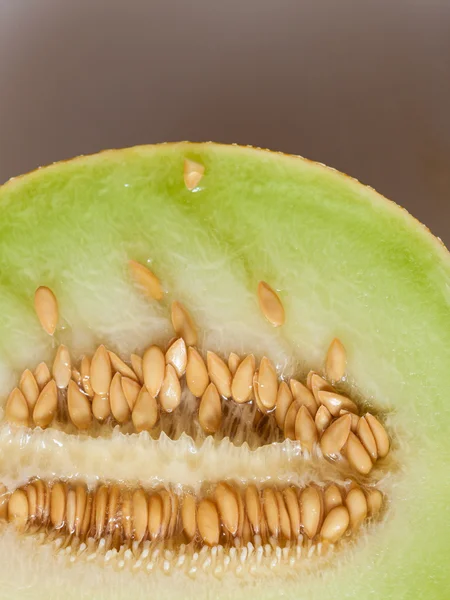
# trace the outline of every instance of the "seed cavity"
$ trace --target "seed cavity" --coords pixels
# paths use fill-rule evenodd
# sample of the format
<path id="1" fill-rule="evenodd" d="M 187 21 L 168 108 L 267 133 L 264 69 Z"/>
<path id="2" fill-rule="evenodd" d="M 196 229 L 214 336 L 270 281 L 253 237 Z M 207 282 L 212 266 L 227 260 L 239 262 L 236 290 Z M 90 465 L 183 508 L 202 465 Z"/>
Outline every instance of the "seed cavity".
<path id="1" fill-rule="evenodd" d="M 283 305 L 278 295 L 269 284 L 263 281 L 259 281 L 257 290 L 260 309 L 264 316 L 275 328 L 283 325 L 285 321 L 285 313 Z"/>

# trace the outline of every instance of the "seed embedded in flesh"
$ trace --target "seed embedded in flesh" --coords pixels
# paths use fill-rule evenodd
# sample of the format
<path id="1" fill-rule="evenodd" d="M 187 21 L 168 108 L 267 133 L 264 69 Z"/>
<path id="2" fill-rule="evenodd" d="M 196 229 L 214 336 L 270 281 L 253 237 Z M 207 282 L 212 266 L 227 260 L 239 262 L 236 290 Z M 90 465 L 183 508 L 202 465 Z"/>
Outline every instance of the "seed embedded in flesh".
<path id="1" fill-rule="evenodd" d="M 51 380 L 44 388 L 41 392 L 34 408 L 33 415 L 33 420 L 36 426 L 40 427 L 43 429 L 50 425 L 56 415 L 58 403 L 58 394 L 55 380 Z"/>
<path id="2" fill-rule="evenodd" d="M 386 457 L 389 451 L 390 445 L 389 438 L 386 431 L 383 426 L 378 420 L 378 419 L 369 413 L 366 413 L 365 417 L 375 439 L 378 455 L 381 459 L 382 458 Z"/>
<path id="3" fill-rule="evenodd" d="M 228 365 L 231 375 L 234 376 L 239 365 L 241 361 L 241 359 L 236 353 L 232 352 L 229 355 L 228 361 Z"/>
<path id="4" fill-rule="evenodd" d="M 101 396 L 95 393 L 92 403 L 92 411 L 94 416 L 98 421 L 103 422 L 109 417 L 111 413 L 111 409 L 110 400 L 108 395 Z"/>
<path id="5" fill-rule="evenodd" d="M 254 354 L 250 354 L 240 363 L 233 377 L 231 389 L 232 396 L 235 402 L 241 404 L 249 401 L 252 393 L 253 377 L 256 365 Z"/>
<path id="6" fill-rule="evenodd" d="M 259 281 L 257 290 L 260 309 L 264 316 L 275 328 L 283 325 L 285 321 L 285 313 L 283 305 L 278 295 L 269 284 L 263 281 Z"/>
<path id="7" fill-rule="evenodd" d="M 327 379 L 333 383 L 342 380 L 345 375 L 347 362 L 346 351 L 341 341 L 337 338 L 332 340 L 332 341 L 328 349 L 325 368 Z"/>
<path id="8" fill-rule="evenodd" d="M 121 506 L 122 520 L 122 526 L 125 539 L 130 540 L 132 537 L 133 530 L 132 515 L 132 499 L 131 494 L 128 490 L 123 493 L 122 498 Z"/>
<path id="9" fill-rule="evenodd" d="M 331 424 L 332 420 L 332 415 L 326 407 L 327 406 L 321 405 L 318 410 L 315 417 L 315 424 L 319 434 L 322 434 L 327 427 Z"/>
<path id="10" fill-rule="evenodd" d="M 216 353 L 209 351 L 207 353 L 207 367 L 211 381 L 214 383 L 220 395 L 225 398 L 229 398 L 231 395 L 231 389 L 232 375 L 228 366 Z"/>
<path id="11" fill-rule="evenodd" d="M 306 534 L 310 539 L 314 538 L 318 530 L 321 516 L 321 501 L 319 492 L 314 486 L 310 486 L 302 490 L 300 497 L 300 515 L 302 527 Z"/>
<path id="12" fill-rule="evenodd" d="M 86 489 L 84 485 L 78 484 L 75 489 L 76 504 L 75 523 L 75 532 L 77 536 L 80 536 L 84 518 L 86 508 L 87 500 L 87 494 Z"/>
<path id="13" fill-rule="evenodd" d="M 368 510 L 366 498 L 363 492 L 360 488 L 353 488 L 348 493 L 345 499 L 345 504 L 349 513 L 350 520 L 350 524 L 352 531 L 356 531 L 366 519 Z"/>
<path id="14" fill-rule="evenodd" d="M 347 508 L 343 506 L 337 506 L 331 510 L 325 518 L 324 522 L 321 529 L 321 535 L 324 540 L 334 544 L 342 537 L 347 530 L 350 522 L 350 517 Z"/>
<path id="15" fill-rule="evenodd" d="M 220 537 L 220 524 L 218 511 L 214 502 L 208 499 L 204 499 L 199 502 L 197 510 L 197 516 L 198 528 L 200 535 L 205 543 L 210 546 L 214 546 L 218 545 Z"/>
<path id="16" fill-rule="evenodd" d="M 130 379 L 135 381 L 139 380 L 132 368 L 127 365 L 118 355 L 111 351 L 108 351 L 108 353 L 111 363 L 112 368 L 114 372 L 118 372 L 124 377 L 130 378 Z"/>
<path id="17" fill-rule="evenodd" d="M 41 362 L 35 369 L 34 374 L 36 381 L 40 390 L 42 390 L 49 381 L 50 381 L 51 377 L 50 370 L 45 362 Z"/>
<path id="18" fill-rule="evenodd" d="M 324 491 L 324 509 L 327 514 L 334 508 L 343 504 L 342 494 L 338 486 L 334 484 L 330 484 Z"/>
<path id="19" fill-rule="evenodd" d="M 329 411 L 334 417 L 338 416 L 341 410 L 345 410 L 352 413 L 358 413 L 358 408 L 354 402 L 345 396 L 337 393 L 325 390 L 319 390 L 318 393 L 319 402 L 323 405 L 326 406 Z"/>
<path id="20" fill-rule="evenodd" d="M 295 439 L 300 441 L 303 447 L 307 449 L 310 453 L 312 450 L 314 445 L 318 440 L 318 432 L 314 421 L 309 411 L 306 406 L 302 405 L 297 413 L 295 423 Z"/>
<path id="21" fill-rule="evenodd" d="M 280 522 L 277 500 L 275 493 L 273 489 L 269 488 L 265 488 L 262 494 L 264 514 L 266 518 L 268 527 L 271 534 L 275 537 L 279 536 Z"/>
<path id="22" fill-rule="evenodd" d="M 159 494 L 155 493 L 150 496 L 148 503 L 148 528 L 151 539 L 154 540 L 160 536 L 162 523 L 163 511 L 163 507 L 162 500 Z"/>
<path id="23" fill-rule="evenodd" d="M 129 260 L 129 266 L 131 274 L 138 285 L 142 288 L 144 292 L 150 299 L 161 300 L 163 296 L 163 290 L 159 279 L 149 268 L 134 260 Z"/>
<path id="24" fill-rule="evenodd" d="M 90 369 L 90 381 L 93 391 L 100 396 L 104 396 L 108 394 L 112 379 L 112 368 L 109 354 L 104 345 L 100 345 L 92 357 Z"/>
<path id="25" fill-rule="evenodd" d="M 271 410 L 275 407 L 277 398 L 278 386 L 278 379 L 274 364 L 266 357 L 262 357 L 259 368 L 259 373 L 257 381 L 258 392 L 259 398 L 262 404 L 266 409 Z"/>
<path id="26" fill-rule="evenodd" d="M 289 408 L 292 403 L 293 399 L 291 391 L 289 387 L 285 381 L 281 381 L 278 389 L 276 405 L 275 410 L 275 419 L 279 428 L 283 430 L 287 412 Z"/>
<path id="27" fill-rule="evenodd" d="M 143 356 L 143 368 L 144 382 L 150 394 L 151 395 L 156 398 L 160 391 L 164 379 L 166 362 L 164 354 L 158 346 L 152 344 L 145 352 Z"/>
<path id="28" fill-rule="evenodd" d="M 347 440 L 345 453 L 350 465 L 360 473 L 366 475 L 371 471 L 373 465 L 370 456 L 356 435 L 352 432 L 350 432 Z"/>
<path id="29" fill-rule="evenodd" d="M 41 286 L 36 289 L 34 301 L 35 306 L 35 310 L 41 325 L 46 332 L 53 337 L 58 321 L 58 305 L 56 297 L 52 291 L 47 286 Z"/>
<path id="30" fill-rule="evenodd" d="M 205 170 L 204 165 L 190 159 L 184 159 L 184 167 L 183 171 L 184 181 L 186 188 L 191 191 L 197 188 L 204 174 Z"/>
<path id="31" fill-rule="evenodd" d="M 351 418 L 349 414 L 340 417 L 329 426 L 324 432 L 320 441 L 320 445 L 323 453 L 327 456 L 331 456 L 339 454 L 349 437 L 351 424 Z"/>
<path id="32" fill-rule="evenodd" d="M 168 413 L 173 412 L 179 405 L 181 401 L 181 386 L 176 372 L 174 368 L 171 364 L 167 364 L 165 370 L 165 375 L 159 395 L 159 402 L 162 410 Z"/>
<path id="33" fill-rule="evenodd" d="M 186 494 L 183 499 L 182 503 L 181 512 L 181 518 L 182 522 L 183 530 L 188 540 L 191 541 L 194 537 L 196 533 L 197 527 L 197 514 L 196 501 L 195 497 L 191 494 Z"/>
<path id="34" fill-rule="evenodd" d="M 283 490 L 283 494 L 285 502 L 289 516 L 290 521 L 291 531 L 295 539 L 297 539 L 300 533 L 301 520 L 300 513 L 300 508 L 297 494 L 296 490 L 292 487 L 288 487 Z"/>
<path id="35" fill-rule="evenodd" d="M 379 490 L 375 489 L 371 489 L 367 494 L 367 498 L 368 514 L 372 517 L 377 515 L 380 511 L 382 507 L 383 501 L 383 495 Z"/>
<path id="36" fill-rule="evenodd" d="M 378 456 L 376 441 L 371 429 L 366 421 L 365 416 L 359 419 L 356 430 L 356 434 L 362 443 L 364 447 L 371 457 L 374 462 L 377 460 Z"/>
<path id="37" fill-rule="evenodd" d="M 95 527 L 96 537 L 99 538 L 102 536 L 106 526 L 106 516 L 108 500 L 108 488 L 106 485 L 102 485 L 96 492 L 95 511 Z"/>
<path id="38" fill-rule="evenodd" d="M 132 418 L 133 424 L 137 432 L 146 431 L 150 431 L 154 427 L 158 420 L 159 415 L 158 404 L 155 398 L 150 395 L 146 387 L 143 386 L 134 405 L 132 413 Z"/>
<path id="39" fill-rule="evenodd" d="M 222 418 L 222 409 L 220 396 L 215 385 L 211 382 L 206 389 L 201 399 L 199 410 L 199 422 L 204 431 L 209 434 L 214 434 L 220 429 Z"/>
<path id="40" fill-rule="evenodd" d="M 8 506 L 8 520 L 13 523 L 18 530 L 23 530 L 26 528 L 28 521 L 28 501 L 27 494 L 23 490 L 19 489 L 14 491 L 9 499 Z"/>
<path id="41" fill-rule="evenodd" d="M 297 380 L 291 378 L 289 382 L 290 388 L 294 399 L 299 406 L 302 405 L 306 406 L 313 419 L 316 414 L 318 409 L 318 405 L 313 395 L 309 389 Z"/>
<path id="42" fill-rule="evenodd" d="M 61 528 L 64 524 L 64 521 L 66 509 L 66 492 L 65 487 L 63 483 L 57 482 L 52 486 L 50 494 L 51 495 L 50 506 L 50 516 L 51 522 L 54 528 L 57 529 Z"/>
<path id="43" fill-rule="evenodd" d="M 93 415 L 92 414 L 91 404 L 86 395 L 82 392 L 74 381 L 70 381 L 68 387 L 67 404 L 69 416 L 73 423 L 78 429 L 83 430 L 88 429 L 92 422 Z"/>
<path id="44" fill-rule="evenodd" d="M 294 400 L 289 407 L 287 411 L 284 426 L 284 434 L 286 439 L 295 440 L 295 428 L 296 418 L 299 411 L 300 405 Z"/>
<path id="45" fill-rule="evenodd" d="M 92 387 L 90 380 L 90 375 L 91 361 L 88 356 L 83 356 L 81 360 L 80 368 L 80 372 L 82 380 L 82 386 L 86 394 L 92 399 L 95 393 Z"/>
<path id="46" fill-rule="evenodd" d="M 23 394 L 31 411 L 33 410 L 38 398 L 40 391 L 38 384 L 32 372 L 27 368 L 22 374 L 19 383 L 19 387 Z"/>
<path id="47" fill-rule="evenodd" d="M 192 317 L 182 303 L 178 301 L 173 301 L 171 308 L 171 319 L 174 330 L 177 336 L 183 338 L 187 346 L 195 346 L 197 342 L 197 330 Z"/>
<path id="48" fill-rule="evenodd" d="M 142 489 L 139 489 L 134 491 L 132 498 L 132 507 L 134 538 L 138 543 L 142 541 L 147 531 L 148 522 L 150 512 L 147 505 L 147 501 L 145 493 Z"/>
<path id="49" fill-rule="evenodd" d="M 112 415 L 118 423 L 123 424 L 130 420 L 130 408 L 122 388 L 122 376 L 117 372 L 113 377 L 110 388 L 110 398 L 109 396 L 111 411 Z"/>
<path id="50" fill-rule="evenodd" d="M 142 385 L 144 381 L 143 372 L 143 364 L 142 357 L 136 354 L 131 354 L 130 359 L 132 367 L 137 377 L 140 384 Z"/>
<path id="51" fill-rule="evenodd" d="M 224 526 L 233 536 L 237 534 L 239 519 L 239 513 L 238 502 L 235 494 L 231 487 L 227 484 L 222 482 L 217 485 L 215 489 L 214 495 L 219 511 L 222 522 Z"/>
<path id="52" fill-rule="evenodd" d="M 23 394 L 19 388 L 14 388 L 10 394 L 6 403 L 5 410 L 5 417 L 8 422 L 27 427 L 29 424 L 29 406 Z"/>
<path id="53" fill-rule="evenodd" d="M 202 397 L 209 383 L 209 377 L 206 365 L 202 357 L 196 349 L 192 347 L 188 347 L 188 356 L 186 370 L 186 382 L 188 387 L 192 394 L 198 398 Z"/>
<path id="54" fill-rule="evenodd" d="M 255 485 L 249 485 L 245 491 L 245 504 L 246 510 L 250 524 L 254 533 L 258 534 L 260 530 L 261 516 L 261 502 L 258 490 Z"/>
<path id="55" fill-rule="evenodd" d="M 291 538 L 291 531 L 290 520 L 288 512 L 285 503 L 283 495 L 280 490 L 276 490 L 275 494 L 277 502 L 278 512 L 279 516 L 280 532 L 283 537 L 288 540 Z"/>
<path id="56" fill-rule="evenodd" d="M 137 381 L 124 376 L 123 375 L 121 380 L 123 392 L 124 394 L 130 409 L 132 411 L 134 407 L 139 394 L 141 390 L 141 385 Z"/>
<path id="57" fill-rule="evenodd" d="M 167 364 L 171 364 L 174 368 L 179 378 L 180 378 L 185 374 L 187 363 L 187 351 L 186 344 L 183 338 L 179 338 L 173 342 L 168 349 L 165 355 L 165 359 Z"/>
<path id="58" fill-rule="evenodd" d="M 58 348 L 54 361 L 52 371 L 54 379 L 58 388 L 62 389 L 67 387 L 72 375 L 72 368 L 70 354 L 68 348 L 61 344 Z"/>
<path id="59" fill-rule="evenodd" d="M 318 395 L 320 391 L 325 390 L 330 391 L 334 391 L 334 390 L 330 383 L 318 374 L 314 372 L 311 372 L 310 379 L 310 384 L 311 390 L 318 405 L 322 404 L 321 403 Z"/>

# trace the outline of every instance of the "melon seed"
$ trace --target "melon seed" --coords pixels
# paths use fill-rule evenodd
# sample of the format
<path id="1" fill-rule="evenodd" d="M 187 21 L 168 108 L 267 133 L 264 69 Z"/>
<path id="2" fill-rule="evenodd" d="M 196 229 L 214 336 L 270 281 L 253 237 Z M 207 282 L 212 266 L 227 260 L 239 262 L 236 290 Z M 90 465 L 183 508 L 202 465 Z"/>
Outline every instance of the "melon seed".
<path id="1" fill-rule="evenodd" d="M 187 362 L 187 351 L 186 344 L 183 338 L 179 338 L 173 342 L 168 349 L 165 355 L 165 359 L 167 364 L 171 364 L 176 371 L 178 377 L 181 378 L 185 374 Z"/>
<path id="2" fill-rule="evenodd" d="M 325 368 L 327 379 L 334 383 L 334 382 L 342 380 L 345 374 L 347 361 L 345 348 L 339 339 L 335 338 L 331 343 L 328 349 Z"/>
<path id="3" fill-rule="evenodd" d="M 34 408 L 33 415 L 33 420 L 36 426 L 43 428 L 43 429 L 49 426 L 53 420 L 56 414 L 58 402 L 58 394 L 56 384 L 54 380 L 51 380 L 44 388 L 41 392 Z"/>
<path id="4" fill-rule="evenodd" d="M 260 362 L 258 379 L 257 380 L 258 392 L 260 401 L 266 409 L 271 410 L 275 407 L 277 398 L 278 386 L 278 380 L 275 368 L 271 361 L 267 357 L 263 357 Z"/>
<path id="5" fill-rule="evenodd" d="M 150 535 L 156 526 L 155 521 L 150 525 L 149 521 L 150 513 L 147 503 L 146 495 L 142 489 L 138 489 L 134 491 L 132 498 L 132 513 L 134 538 L 136 542 L 140 543 L 146 534 L 148 525 L 149 526 Z M 152 519 L 156 520 L 156 509 L 153 507 Z M 150 530 L 151 526 L 152 530 Z M 161 505 L 161 498 L 160 503 Z"/>
<path id="6" fill-rule="evenodd" d="M 229 398 L 231 395 L 231 387 L 232 375 L 228 366 L 216 353 L 209 351 L 207 353 L 207 366 L 210 379 L 215 385 L 220 395 L 225 398 Z"/>
<path id="7" fill-rule="evenodd" d="M 141 385 L 142 385 L 144 381 L 143 374 L 143 363 L 142 359 L 139 355 L 135 354 L 131 354 L 130 360 L 133 369 L 136 374 L 138 380 Z"/>
<path id="8" fill-rule="evenodd" d="M 214 383 L 210 383 L 202 396 L 199 408 L 199 422 L 204 431 L 209 434 L 214 434 L 220 429 L 222 418 L 222 410 L 220 396 Z"/>
<path id="9" fill-rule="evenodd" d="M 122 385 L 122 389 L 130 409 L 132 411 L 135 405 L 138 396 L 141 390 L 141 385 L 135 380 L 122 375 L 121 383 Z"/>
<path id="10" fill-rule="evenodd" d="M 293 400 L 292 394 L 289 387 L 285 381 L 281 381 L 278 390 L 275 411 L 275 419 L 279 428 L 283 430 L 287 412 Z"/>
<path id="11" fill-rule="evenodd" d="M 143 370 L 144 382 L 151 396 L 155 398 L 158 396 L 164 379 L 165 371 L 165 357 L 161 349 L 155 345 L 151 345 L 145 352 L 143 356 Z"/>
<path id="12" fill-rule="evenodd" d="M 108 395 L 100 396 L 99 394 L 95 394 L 92 403 L 92 410 L 93 414 L 98 421 L 102 422 L 106 420 L 110 416 L 111 412 L 111 407 L 109 397 Z"/>
<path id="13" fill-rule="evenodd" d="M 325 519 L 321 529 L 321 536 L 324 540 L 334 544 L 343 536 L 349 526 L 350 518 L 347 508 L 343 506 L 337 506 L 329 512 Z"/>
<path id="14" fill-rule="evenodd" d="M 48 334 L 53 336 L 54 332 L 55 332 L 58 320 L 58 304 L 54 294 L 48 287 L 42 286 L 36 289 L 34 300 L 36 313 L 42 327 Z"/>
<path id="15" fill-rule="evenodd" d="M 350 519 L 350 523 L 352 531 L 355 531 L 359 528 L 366 518 L 368 509 L 366 498 L 363 492 L 360 488 L 353 488 L 348 493 L 345 500 L 345 504 L 348 510 Z"/>
<path id="16" fill-rule="evenodd" d="M 381 459 L 388 455 L 390 445 L 389 438 L 382 424 L 374 416 L 369 413 L 366 413 L 365 417 L 375 439 L 378 455 Z"/>
<path id="17" fill-rule="evenodd" d="M 319 390 L 318 393 L 319 402 L 323 405 L 325 405 L 329 411 L 334 417 L 338 416 L 341 410 L 346 410 L 352 413 L 358 413 L 358 408 L 354 402 L 345 396 L 337 393 L 325 390 Z"/>
<path id="18" fill-rule="evenodd" d="M 343 504 L 342 494 L 338 486 L 334 484 L 330 484 L 324 491 L 324 509 L 327 514 L 334 508 Z"/>
<path id="19" fill-rule="evenodd" d="M 370 456 L 356 435 L 352 432 L 350 432 L 347 441 L 345 453 L 350 465 L 360 473 L 366 475 L 369 473 L 373 465 Z M 346 418 L 345 416 L 340 418 Z"/>
<path id="20" fill-rule="evenodd" d="M 154 397 L 150 395 L 146 387 L 143 386 L 134 405 L 132 413 L 132 421 L 137 432 L 145 431 L 149 431 L 154 427 L 158 420 L 159 414 L 157 401 Z"/>
<path id="21" fill-rule="evenodd" d="M 112 368 L 109 355 L 104 345 L 100 345 L 97 349 L 92 358 L 90 368 L 90 383 L 95 393 L 101 396 L 108 394 L 112 379 Z"/>
<path id="22" fill-rule="evenodd" d="M 85 394 L 82 392 L 74 381 L 70 381 L 68 387 L 67 404 L 69 416 L 73 423 L 78 429 L 83 430 L 88 429 L 92 421 L 92 414 L 91 405 Z"/>
<path id="23" fill-rule="evenodd" d="M 188 387 L 192 394 L 198 398 L 202 397 L 209 383 L 209 377 L 207 368 L 203 359 L 197 350 L 192 347 L 188 347 L 188 354 L 186 370 L 186 382 Z"/>
<path id="24" fill-rule="evenodd" d="M 334 389 L 329 382 L 328 382 L 318 374 L 314 372 L 311 372 L 310 381 L 310 387 L 316 401 L 319 407 L 321 403 L 318 395 L 320 391 L 325 390 L 330 391 L 334 391 Z"/>
<path id="25" fill-rule="evenodd" d="M 14 388 L 10 394 L 6 403 L 5 410 L 5 417 L 7 421 L 18 425 L 27 427 L 29 424 L 29 406 L 23 394 L 19 388 Z"/>
<path id="26" fill-rule="evenodd" d="M 293 487 L 288 487 L 283 490 L 283 493 L 290 521 L 291 531 L 295 539 L 297 539 L 300 533 L 301 518 L 300 515 L 300 508 L 298 498 L 296 491 Z"/>
<path id="27" fill-rule="evenodd" d="M 183 499 L 181 510 L 181 518 L 182 522 L 183 530 L 189 542 L 195 537 L 197 527 L 196 522 L 197 518 L 196 517 L 197 512 L 196 507 L 196 501 L 194 496 L 190 494 L 186 494 Z"/>
<path id="28" fill-rule="evenodd" d="M 234 376 L 239 365 L 241 361 L 240 357 L 235 353 L 231 352 L 228 359 L 228 365 L 231 375 Z"/>
<path id="29" fill-rule="evenodd" d="M 295 423 L 295 439 L 300 441 L 303 447 L 307 449 L 310 453 L 312 450 L 314 445 L 318 440 L 318 435 L 316 425 L 311 415 L 306 406 L 302 405 L 297 413 Z"/>
<path id="30" fill-rule="evenodd" d="M 292 394 L 294 399 L 299 406 L 303 405 L 308 409 L 313 419 L 316 414 L 318 409 L 318 405 L 313 395 L 309 389 L 296 379 L 290 379 L 289 383 Z"/>
<path id="31" fill-rule="evenodd" d="M 122 376 L 117 372 L 114 376 L 111 383 L 109 396 L 111 412 L 116 421 L 120 424 L 126 423 L 130 417 L 130 408 L 122 388 Z"/>
<path id="32" fill-rule="evenodd" d="M 253 376 L 255 371 L 256 364 L 254 355 L 250 354 L 239 364 L 233 377 L 231 389 L 232 396 L 235 402 L 241 404 L 249 401 L 252 393 Z"/>
<path id="33" fill-rule="evenodd" d="M 66 509 L 66 493 L 65 487 L 63 483 L 57 482 L 52 486 L 50 494 L 50 516 L 51 522 L 54 528 L 57 529 L 61 528 L 64 524 L 65 515 Z"/>
<path id="34" fill-rule="evenodd" d="M 75 515 L 75 534 L 80 538 L 82 526 L 85 513 L 87 500 L 87 493 L 85 487 L 80 484 L 75 487 L 76 508 Z"/>
<path id="35" fill-rule="evenodd" d="M 274 327 L 278 327 L 284 324 L 285 320 L 285 313 L 283 305 L 278 295 L 269 284 L 263 281 L 259 281 L 257 290 L 260 309 L 264 316 Z"/>
<path id="36" fill-rule="evenodd" d="M 324 432 L 320 441 L 320 445 L 323 453 L 327 456 L 334 456 L 339 454 L 345 443 L 346 443 L 350 433 L 351 419 L 350 415 L 343 415 L 331 424 Z"/>
<path id="37" fill-rule="evenodd" d="M 80 372 L 82 380 L 82 385 L 85 392 L 91 399 L 94 395 L 94 391 L 91 384 L 90 379 L 90 374 L 91 362 L 88 356 L 83 356 L 81 362 L 80 368 Z"/>
<path id="38" fill-rule="evenodd" d="M 261 514 L 261 503 L 259 493 L 255 485 L 249 485 L 245 491 L 245 504 L 246 510 L 250 524 L 254 533 L 258 534 L 260 530 Z"/>
<path id="39" fill-rule="evenodd" d="M 332 416 L 328 409 L 323 405 L 321 405 L 318 410 L 315 417 L 315 424 L 319 433 L 321 435 L 328 426 L 329 426 L 332 421 Z"/>
<path id="40" fill-rule="evenodd" d="M 169 413 L 173 412 L 179 405 L 181 401 L 181 386 L 176 372 L 174 368 L 171 364 L 167 364 L 165 370 L 165 375 L 159 395 L 159 400 L 162 410 Z"/>
<path id="41" fill-rule="evenodd" d="M 368 515 L 372 517 L 375 516 L 380 512 L 383 502 L 383 496 L 381 492 L 376 489 L 371 489 L 367 494 Z"/>
<path id="42" fill-rule="evenodd" d="M 204 499 L 199 502 L 197 510 L 197 514 L 198 528 L 200 535 L 205 543 L 210 546 L 214 546 L 219 543 L 220 531 L 220 525 L 218 511 L 214 502 L 208 499 Z"/>
<path id="43" fill-rule="evenodd" d="M 71 378 L 72 373 L 71 360 L 69 352 L 67 347 L 61 344 L 58 348 L 54 361 L 52 371 L 53 377 L 55 381 L 58 388 L 66 388 Z"/>
<path id="44" fill-rule="evenodd" d="M 371 457 L 373 461 L 377 461 L 378 455 L 376 441 L 371 429 L 369 426 L 365 417 L 359 418 L 359 421 L 356 430 L 356 434 Z"/>
<path id="45" fill-rule="evenodd" d="M 272 536 L 278 537 L 280 526 L 280 520 L 278 506 L 276 496 L 274 490 L 268 487 L 264 489 L 262 495 L 264 512 L 269 530 Z"/>
<path id="46" fill-rule="evenodd" d="M 23 394 L 31 411 L 33 410 L 38 398 L 40 391 L 38 384 L 35 377 L 29 369 L 26 369 L 22 374 L 21 379 L 20 377 L 19 387 Z"/>
<path id="47" fill-rule="evenodd" d="M 288 512 L 285 503 L 283 495 L 279 490 L 276 490 L 275 493 L 278 509 L 280 528 L 280 532 L 283 537 L 288 541 L 291 537 L 291 531 L 290 520 Z"/>
<path id="48" fill-rule="evenodd" d="M 183 172 L 184 180 L 185 185 L 188 190 L 191 191 L 197 188 L 204 174 L 205 169 L 204 165 L 189 159 L 184 159 L 184 168 Z"/>
<path id="49" fill-rule="evenodd" d="M 28 521 L 28 501 L 27 494 L 22 490 L 19 489 L 14 491 L 9 499 L 8 506 L 8 520 L 13 523 L 18 530 L 23 530 L 26 528 Z"/>
<path id="50" fill-rule="evenodd" d="M 321 501 L 318 490 L 314 487 L 310 486 L 305 488 L 301 493 L 300 498 L 300 515 L 302 527 L 306 534 L 310 539 L 314 538 L 318 530 L 321 516 Z"/>
<path id="51" fill-rule="evenodd" d="M 286 439 L 295 440 L 295 426 L 297 414 L 300 408 L 297 402 L 293 401 L 290 405 L 287 411 L 284 426 L 284 434 Z"/>
<path id="52" fill-rule="evenodd" d="M 51 377 L 50 370 L 45 362 L 41 362 L 35 369 L 34 374 L 36 381 L 40 390 L 42 390 L 45 385 L 50 381 Z"/>
<path id="53" fill-rule="evenodd" d="M 75 490 L 70 489 L 67 494 L 66 519 L 66 526 L 69 534 L 73 534 L 75 531 L 76 507 L 76 495 Z"/>
<path id="54" fill-rule="evenodd" d="M 166 490 L 161 490 L 160 494 L 163 510 L 162 510 L 161 533 L 161 537 L 163 540 L 166 536 L 169 529 L 172 509 L 172 501 L 171 494 Z"/>
<path id="55" fill-rule="evenodd" d="M 214 495 L 219 511 L 222 522 L 224 526 L 233 536 L 237 534 L 239 519 L 239 513 L 238 502 L 235 494 L 229 485 L 225 483 L 219 483 L 215 489 Z"/>
<path id="56" fill-rule="evenodd" d="M 132 380 L 137 381 L 137 376 L 133 370 L 133 369 L 128 366 L 118 355 L 111 351 L 107 351 L 111 362 L 112 368 L 114 372 L 118 372 L 124 377 L 130 378 Z"/>
<path id="57" fill-rule="evenodd" d="M 159 279 L 152 271 L 145 266 L 134 260 L 129 260 L 128 264 L 132 275 L 137 284 L 141 287 L 146 295 L 150 298 L 158 300 L 161 300 L 163 296 L 163 290 Z"/>
<path id="58" fill-rule="evenodd" d="M 173 301 L 171 309 L 171 318 L 173 327 L 177 336 L 183 338 L 185 342 L 188 346 L 194 346 L 197 342 L 197 331 L 191 316 L 182 303 L 178 301 Z"/>

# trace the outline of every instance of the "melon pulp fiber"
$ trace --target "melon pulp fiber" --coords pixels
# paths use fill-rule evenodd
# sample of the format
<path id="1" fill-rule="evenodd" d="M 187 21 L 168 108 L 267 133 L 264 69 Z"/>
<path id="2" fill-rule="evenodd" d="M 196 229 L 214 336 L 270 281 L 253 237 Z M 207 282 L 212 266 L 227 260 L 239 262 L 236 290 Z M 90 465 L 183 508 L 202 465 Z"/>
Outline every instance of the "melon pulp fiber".
<path id="1" fill-rule="evenodd" d="M 196 577 L 108 569 L 83 561 L 63 568 L 47 547 L 34 547 L 7 527 L 0 535 L 0 598 L 146 598 L 150 592 L 164 598 L 247 598 L 251 593 L 259 598 L 421 598 L 445 600 L 450 591 L 450 480 L 447 474 L 450 456 L 450 411 L 446 384 L 450 362 L 450 261 L 447 251 L 427 230 L 404 211 L 356 181 L 323 166 L 297 158 L 247 148 L 181 143 L 105 152 L 54 165 L 9 182 L 0 191 L 0 381 L 3 404 L 21 372 L 53 357 L 55 341 L 40 328 L 32 302 L 35 289 L 42 284 L 54 290 L 60 306 L 60 326 L 55 337 L 77 356 L 91 352 L 100 342 L 125 356 L 152 343 L 164 343 L 171 337 L 170 302 L 178 299 L 190 310 L 199 330 L 199 347 L 227 356 L 230 351 L 269 356 L 280 369 L 320 370 L 329 341 L 337 336 L 347 348 L 349 380 L 363 399 L 388 415 L 398 471 L 387 475 L 389 506 L 383 523 L 319 572 L 313 568 L 259 577 L 231 572 L 221 579 L 200 572 Z M 47 469 L 58 475 L 94 476 L 89 467 L 94 462 L 97 476 L 124 478 L 128 464 L 133 477 L 151 478 L 144 435 L 111 440 L 67 439 L 56 432 L 35 430 L 25 439 L 4 424 L 0 430 L 0 481 L 21 483 Z M 130 280 L 127 264 L 130 257 L 147 265 L 160 277 L 167 293 L 162 303 L 149 302 Z M 286 325 L 275 330 L 260 313 L 255 289 L 262 279 L 278 290 L 286 311 Z M 205 165 L 205 174 L 195 191 L 185 189 L 182 164 L 186 157 Z M 221 462 L 232 472 L 239 459 L 223 455 Z M 187 471 L 179 455 L 179 473 Z"/>

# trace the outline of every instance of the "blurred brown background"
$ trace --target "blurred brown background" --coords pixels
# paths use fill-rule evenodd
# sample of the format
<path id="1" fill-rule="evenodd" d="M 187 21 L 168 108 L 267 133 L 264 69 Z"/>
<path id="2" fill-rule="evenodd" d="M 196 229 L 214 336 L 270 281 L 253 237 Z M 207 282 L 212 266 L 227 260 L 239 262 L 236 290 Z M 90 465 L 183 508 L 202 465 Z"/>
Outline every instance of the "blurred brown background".
<path id="1" fill-rule="evenodd" d="M 450 0 L 190 0 L 74 0 L 0 0 L 0 181 L 49 162 L 105 148 L 180 139 L 238 142 L 296 153 L 324 162 L 358 178 L 406 207 L 450 245 Z"/>

